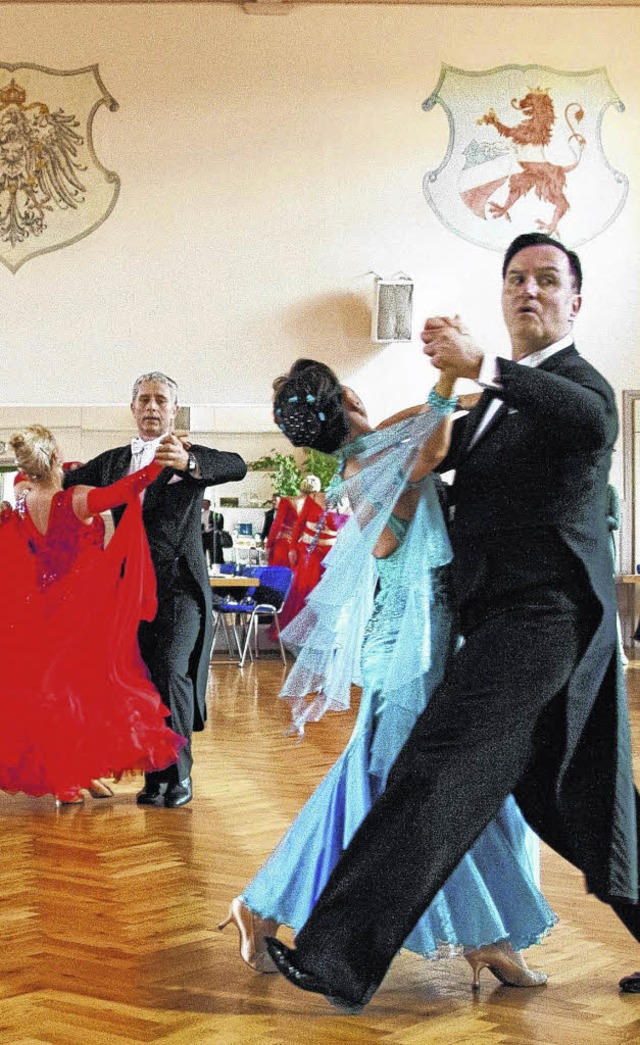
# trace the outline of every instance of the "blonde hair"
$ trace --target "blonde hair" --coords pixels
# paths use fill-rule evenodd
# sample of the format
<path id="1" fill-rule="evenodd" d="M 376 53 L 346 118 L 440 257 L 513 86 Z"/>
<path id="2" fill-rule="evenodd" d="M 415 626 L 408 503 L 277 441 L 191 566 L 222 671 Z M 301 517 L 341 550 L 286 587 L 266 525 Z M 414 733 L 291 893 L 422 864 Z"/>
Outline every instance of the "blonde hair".
<path id="1" fill-rule="evenodd" d="M 321 488 L 321 481 L 316 475 L 309 474 L 301 481 L 300 487 L 300 491 L 308 494 L 320 492 Z"/>
<path id="2" fill-rule="evenodd" d="M 31 425 L 13 435 L 9 441 L 20 470 L 27 474 L 30 479 L 35 481 L 40 480 L 48 476 L 52 470 L 54 459 L 58 453 L 58 446 L 51 432 L 42 425 Z"/>

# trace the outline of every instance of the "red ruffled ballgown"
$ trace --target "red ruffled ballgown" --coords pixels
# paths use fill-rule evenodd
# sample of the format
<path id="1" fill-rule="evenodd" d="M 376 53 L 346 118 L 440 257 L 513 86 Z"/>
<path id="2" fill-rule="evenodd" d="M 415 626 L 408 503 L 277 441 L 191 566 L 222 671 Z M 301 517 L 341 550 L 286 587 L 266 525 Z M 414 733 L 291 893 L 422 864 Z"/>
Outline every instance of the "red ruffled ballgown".
<path id="1" fill-rule="evenodd" d="M 138 649 L 137 630 L 140 619 L 153 619 L 156 611 L 155 577 L 143 524 L 139 490 L 134 493 L 108 546 L 103 551 L 101 520 L 88 525 L 77 519 L 72 506 L 73 490 L 59 492 L 53 498 L 47 531 L 43 536 L 34 526 L 22 498 L 9 521 L 0 528 L 0 569 L 4 584 L 0 610 L 0 789 L 11 792 L 22 791 L 32 795 L 64 794 L 88 787 L 95 778 L 120 774 L 127 770 L 155 770 L 173 763 L 184 740 L 166 726 L 167 710 L 149 679 Z"/>
<path id="2" fill-rule="evenodd" d="M 279 618 L 281 629 L 298 614 L 304 605 L 309 594 L 319 581 L 323 572 L 323 560 L 335 542 L 339 528 L 346 522 L 348 516 L 334 511 L 328 511 L 312 497 L 307 496 L 297 521 L 292 532 L 292 545 L 297 553 L 297 558 L 292 585 Z"/>
<path id="3" fill-rule="evenodd" d="M 289 553 L 292 547 L 292 534 L 298 520 L 299 514 L 295 505 L 290 498 L 282 496 L 280 500 L 266 543 L 268 562 L 269 566 L 290 566 Z"/>

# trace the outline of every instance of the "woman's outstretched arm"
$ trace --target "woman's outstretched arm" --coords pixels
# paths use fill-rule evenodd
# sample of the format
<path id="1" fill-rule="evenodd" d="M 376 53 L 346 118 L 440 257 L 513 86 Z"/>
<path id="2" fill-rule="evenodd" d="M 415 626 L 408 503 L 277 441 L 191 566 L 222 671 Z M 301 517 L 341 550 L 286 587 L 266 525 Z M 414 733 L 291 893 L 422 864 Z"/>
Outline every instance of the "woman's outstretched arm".
<path id="1" fill-rule="evenodd" d="M 444 458 L 448 450 L 451 436 L 452 420 L 452 411 L 444 415 L 442 422 L 430 438 L 424 443 L 417 456 L 412 470 L 409 476 L 410 481 L 415 482 L 423 478 L 437 467 Z M 427 400 L 427 403 L 405 409 L 393 415 L 381 423 L 377 428 L 384 428 L 410 417 L 436 409 Z M 433 391 L 442 399 L 449 400 L 453 397 L 456 375 L 447 371 L 443 371 Z"/>
<path id="2" fill-rule="evenodd" d="M 102 512 L 131 500 L 135 496 L 139 495 L 147 486 L 157 478 L 163 469 L 161 465 L 152 462 L 144 468 L 104 488 L 84 486 L 74 487 L 72 504 L 74 512 L 79 519 L 85 521 Z"/>

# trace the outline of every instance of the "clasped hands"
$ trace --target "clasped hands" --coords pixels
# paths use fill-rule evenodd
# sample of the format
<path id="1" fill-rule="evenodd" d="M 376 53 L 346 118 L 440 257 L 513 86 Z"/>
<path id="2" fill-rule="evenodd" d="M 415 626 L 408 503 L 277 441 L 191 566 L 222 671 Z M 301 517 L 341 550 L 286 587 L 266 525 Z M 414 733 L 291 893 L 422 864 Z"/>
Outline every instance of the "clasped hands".
<path id="1" fill-rule="evenodd" d="M 421 338 L 425 346 L 423 350 L 437 369 L 448 372 L 457 377 L 469 378 L 474 380 L 478 378 L 483 357 L 483 351 L 474 341 L 459 315 L 451 317 L 440 316 L 428 318 L 421 334 Z"/>
<path id="2" fill-rule="evenodd" d="M 171 468 L 178 471 L 187 471 L 189 463 L 189 451 L 191 444 L 188 439 L 189 433 L 184 431 L 170 431 L 159 443 L 155 456 L 155 462 L 163 468 Z"/>

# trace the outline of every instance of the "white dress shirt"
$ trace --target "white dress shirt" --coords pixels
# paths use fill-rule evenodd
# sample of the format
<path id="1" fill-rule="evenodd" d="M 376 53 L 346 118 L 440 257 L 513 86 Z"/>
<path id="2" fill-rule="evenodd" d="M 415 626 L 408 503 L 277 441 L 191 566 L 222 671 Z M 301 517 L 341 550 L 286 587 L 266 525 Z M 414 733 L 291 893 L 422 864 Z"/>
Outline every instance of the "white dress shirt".
<path id="1" fill-rule="evenodd" d="M 556 342 L 517 361 L 519 365 L 530 367 L 536 367 L 558 352 L 574 343 L 573 331 Z M 482 362 L 478 379 L 478 384 L 487 389 L 501 389 L 499 370 L 497 361 L 498 357 L 490 354 L 485 354 Z M 471 441 L 470 446 L 474 445 L 502 405 L 502 401 L 496 397 L 489 404 Z"/>

